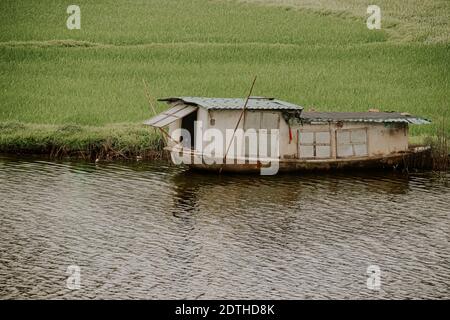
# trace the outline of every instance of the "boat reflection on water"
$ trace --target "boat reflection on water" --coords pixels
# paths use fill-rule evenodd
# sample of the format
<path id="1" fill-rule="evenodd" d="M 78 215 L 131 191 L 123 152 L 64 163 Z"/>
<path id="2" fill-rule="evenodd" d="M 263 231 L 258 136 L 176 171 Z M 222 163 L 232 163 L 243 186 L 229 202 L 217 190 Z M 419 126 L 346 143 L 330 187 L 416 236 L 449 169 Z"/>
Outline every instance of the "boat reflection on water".
<path id="1" fill-rule="evenodd" d="M 382 298 L 427 298 L 448 297 L 448 210 L 449 186 L 427 173 L 406 175 L 388 172 L 338 172 L 331 174 L 283 174 L 272 176 L 209 174 L 188 171 L 162 163 L 101 163 L 97 164 L 36 160 L 0 159 L 0 199 L 0 245 L 3 249 L 0 267 L 0 298 L 64 298 L 211 299 Z M 72 291 L 65 287 L 67 265 L 81 265 L 83 289 Z M 366 288 L 367 266 L 377 264 L 382 270 L 382 287 L 378 293 Z"/>
<path id="2" fill-rule="evenodd" d="M 309 298 L 324 297 L 319 286 L 325 286 L 329 296 L 347 297 L 351 292 L 360 297 L 370 297 L 370 292 L 364 290 L 366 268 L 375 263 L 380 265 L 385 274 L 384 281 L 399 284 L 403 278 L 422 277 L 419 270 L 426 273 L 429 278 L 438 277 L 445 248 L 446 217 L 443 209 L 445 205 L 442 196 L 450 191 L 444 185 L 434 184 L 430 189 L 423 186 L 431 180 L 428 175 L 410 175 L 387 172 L 280 175 L 276 176 L 234 175 L 208 175 L 191 171 L 182 171 L 172 176 L 171 180 L 174 192 L 173 212 L 183 226 L 191 226 L 185 237 L 191 240 L 190 248 L 197 247 L 194 260 L 200 261 L 202 257 L 214 257 L 208 264 L 219 274 L 228 276 L 217 286 L 234 291 L 225 284 L 229 280 L 242 281 L 243 274 L 254 278 L 253 284 L 256 291 L 269 281 L 258 272 L 268 274 L 275 291 L 281 289 L 276 283 L 285 283 L 288 278 L 293 289 L 290 293 L 276 293 L 282 296 Z M 387 284 L 382 295 L 391 296 L 400 295 L 401 287 Z M 427 259 L 431 259 L 439 268 L 433 270 L 427 269 Z M 436 287 L 442 294 L 445 285 L 441 281 Z M 416 286 L 426 290 L 424 283 L 415 283 Z"/>
<path id="3" fill-rule="evenodd" d="M 273 176 L 260 176 L 252 174 L 245 175 L 241 174 L 220 174 L 199 172 L 190 170 L 185 170 L 179 172 L 171 177 L 176 196 L 174 197 L 176 210 L 189 212 L 196 209 L 199 202 L 206 202 L 210 204 L 221 203 L 221 207 L 237 205 L 252 207 L 264 202 L 285 206 L 301 204 L 302 200 L 315 198 L 319 201 L 338 194 L 350 196 L 356 198 L 361 195 L 385 193 L 395 195 L 408 193 L 410 179 L 408 175 L 396 172 L 379 172 L 375 171 L 367 173 L 360 172 L 350 173 L 346 172 L 332 173 L 322 173 L 284 174 Z"/>

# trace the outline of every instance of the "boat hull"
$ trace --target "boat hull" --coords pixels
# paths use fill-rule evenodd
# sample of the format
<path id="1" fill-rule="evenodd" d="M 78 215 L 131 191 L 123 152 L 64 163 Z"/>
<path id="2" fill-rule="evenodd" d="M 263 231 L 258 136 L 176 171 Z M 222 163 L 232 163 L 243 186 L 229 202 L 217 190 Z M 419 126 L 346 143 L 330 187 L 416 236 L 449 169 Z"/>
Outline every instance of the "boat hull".
<path id="1" fill-rule="evenodd" d="M 430 147 L 419 147 L 417 148 L 412 148 L 408 151 L 381 156 L 338 159 L 314 160 L 288 159 L 279 159 L 277 172 L 314 171 L 354 170 L 361 169 L 409 169 L 426 168 L 430 163 Z M 262 163 L 258 161 L 239 163 L 235 160 L 233 163 L 217 164 L 208 164 L 201 161 L 193 162 L 187 165 L 190 169 L 214 172 L 251 173 L 260 173 L 262 168 L 266 168 L 270 167 L 270 163 Z M 227 162 L 231 162 L 229 158 Z"/>

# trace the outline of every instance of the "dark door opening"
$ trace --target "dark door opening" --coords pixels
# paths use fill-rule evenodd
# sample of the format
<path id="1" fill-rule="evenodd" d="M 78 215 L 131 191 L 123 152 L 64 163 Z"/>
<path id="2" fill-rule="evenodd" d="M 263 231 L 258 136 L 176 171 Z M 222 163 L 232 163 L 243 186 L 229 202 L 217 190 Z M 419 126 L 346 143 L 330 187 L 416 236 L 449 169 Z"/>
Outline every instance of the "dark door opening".
<path id="1" fill-rule="evenodd" d="M 194 129 L 194 123 L 197 119 L 197 110 L 193 112 L 182 118 L 181 128 L 187 130 L 189 133 L 191 138 L 190 142 L 191 146 L 190 145 L 191 149 L 194 149 L 195 145 L 194 136 L 195 127 Z"/>

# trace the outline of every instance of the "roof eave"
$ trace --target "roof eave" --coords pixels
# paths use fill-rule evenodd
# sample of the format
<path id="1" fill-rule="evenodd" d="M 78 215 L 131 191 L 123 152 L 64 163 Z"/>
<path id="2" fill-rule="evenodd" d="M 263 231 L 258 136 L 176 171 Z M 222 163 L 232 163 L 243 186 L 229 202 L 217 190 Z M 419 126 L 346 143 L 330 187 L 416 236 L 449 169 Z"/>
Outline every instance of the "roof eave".
<path id="1" fill-rule="evenodd" d="M 374 123 L 393 123 L 416 124 L 420 125 L 424 124 L 430 124 L 431 122 L 430 120 L 421 118 L 389 119 L 327 119 L 319 118 L 321 119 L 307 118 L 302 118 L 303 121 L 308 122 L 336 123 L 339 122 L 351 122 Z"/>

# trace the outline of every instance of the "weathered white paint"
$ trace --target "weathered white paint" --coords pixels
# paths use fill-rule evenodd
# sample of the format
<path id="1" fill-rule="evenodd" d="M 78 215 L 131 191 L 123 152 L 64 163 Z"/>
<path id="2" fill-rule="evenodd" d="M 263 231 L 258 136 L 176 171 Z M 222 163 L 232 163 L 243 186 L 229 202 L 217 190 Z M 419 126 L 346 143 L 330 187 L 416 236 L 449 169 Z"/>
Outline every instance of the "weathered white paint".
<path id="1" fill-rule="evenodd" d="M 279 111 L 267 110 L 247 110 L 238 127 L 242 129 L 279 129 L 280 157 L 292 159 L 299 158 L 299 137 L 305 141 L 310 141 L 316 143 L 316 153 L 319 159 L 337 159 L 337 140 L 338 132 L 355 132 L 352 139 L 361 140 L 353 149 L 352 156 L 381 156 L 408 150 L 408 128 L 406 124 L 363 123 L 345 122 L 339 125 L 336 123 L 298 124 L 291 127 L 292 138 L 289 142 L 289 127 Z M 227 129 L 234 129 L 241 114 L 242 110 L 209 110 L 199 107 L 196 121 L 202 121 L 203 130 L 214 128 L 219 130 L 225 138 Z M 181 120 L 177 120 L 169 126 L 169 135 L 181 126 Z M 245 146 L 238 151 L 238 155 L 246 155 Z M 304 152 L 311 153 L 312 148 L 305 148 Z M 203 142 L 203 148 L 209 143 Z M 366 137 L 367 145 L 363 142 Z"/>
<path id="2" fill-rule="evenodd" d="M 355 149 L 352 153 L 361 156 L 365 155 L 370 156 L 380 156 L 408 150 L 408 127 L 404 124 L 396 124 L 396 125 L 380 123 L 369 123 L 371 122 L 361 123 L 348 122 L 339 127 L 336 123 L 326 124 L 306 124 L 297 126 L 292 130 L 298 130 L 300 134 L 307 132 L 330 132 L 331 138 L 331 147 L 332 159 L 338 156 L 336 152 L 337 148 L 338 137 L 344 132 L 348 134 L 348 139 L 352 139 L 354 143 Z M 290 147 L 288 153 L 292 155 L 296 151 Z M 367 139 L 367 145 L 363 142 Z"/>

